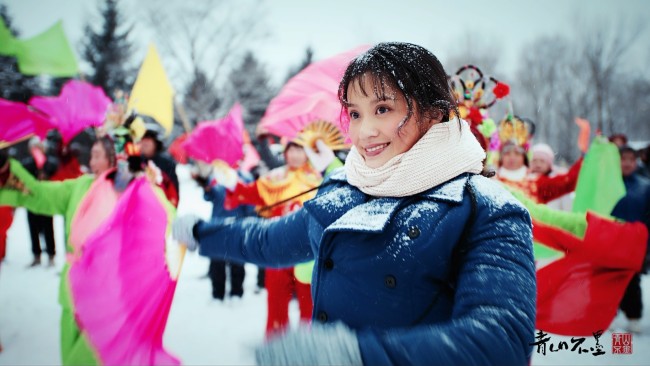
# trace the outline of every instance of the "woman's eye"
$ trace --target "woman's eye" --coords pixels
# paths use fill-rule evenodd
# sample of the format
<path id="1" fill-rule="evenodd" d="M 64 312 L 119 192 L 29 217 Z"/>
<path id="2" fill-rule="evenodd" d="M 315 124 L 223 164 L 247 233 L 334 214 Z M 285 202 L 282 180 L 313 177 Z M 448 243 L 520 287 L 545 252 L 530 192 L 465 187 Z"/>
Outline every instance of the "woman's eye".
<path id="1" fill-rule="evenodd" d="M 349 113 L 349 115 L 351 119 L 355 119 L 359 118 L 359 113 L 354 111 L 353 111 Z"/>
<path id="2" fill-rule="evenodd" d="M 377 114 L 383 114 L 388 112 L 389 110 L 389 108 L 382 106 L 381 106 L 377 108 Z"/>

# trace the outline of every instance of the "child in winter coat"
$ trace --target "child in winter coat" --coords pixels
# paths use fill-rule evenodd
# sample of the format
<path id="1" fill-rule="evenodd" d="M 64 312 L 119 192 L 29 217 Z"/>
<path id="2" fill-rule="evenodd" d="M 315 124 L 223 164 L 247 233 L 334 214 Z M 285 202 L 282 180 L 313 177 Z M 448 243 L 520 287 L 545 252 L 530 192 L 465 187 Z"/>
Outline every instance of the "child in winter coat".
<path id="1" fill-rule="evenodd" d="M 260 364 L 425 364 L 429 365 L 470 364 L 528 365 L 534 339 L 536 285 L 532 246 L 531 223 L 527 210 L 495 182 L 481 176 L 485 154 L 464 120 L 459 120 L 445 70 L 434 55 L 422 47 L 405 43 L 380 43 L 351 61 L 338 88 L 352 147 L 343 168 L 333 172 L 323 184 L 316 197 L 290 215 L 271 220 L 249 219 L 236 222 L 227 219 L 204 222 L 193 216 L 180 217 L 173 225 L 173 236 L 206 256 L 225 256 L 266 266 L 282 267 L 315 259 L 312 281 L 313 324 L 269 341 L 256 352 Z"/>

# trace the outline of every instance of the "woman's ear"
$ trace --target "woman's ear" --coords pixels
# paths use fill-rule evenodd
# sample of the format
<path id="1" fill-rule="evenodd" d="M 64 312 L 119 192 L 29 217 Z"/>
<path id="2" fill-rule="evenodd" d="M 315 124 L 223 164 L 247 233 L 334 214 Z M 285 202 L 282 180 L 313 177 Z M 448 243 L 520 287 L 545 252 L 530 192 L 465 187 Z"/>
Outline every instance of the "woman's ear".
<path id="1" fill-rule="evenodd" d="M 444 116 L 442 111 L 438 109 L 434 109 L 430 115 L 430 118 L 429 125 L 432 126 L 441 122 Z"/>

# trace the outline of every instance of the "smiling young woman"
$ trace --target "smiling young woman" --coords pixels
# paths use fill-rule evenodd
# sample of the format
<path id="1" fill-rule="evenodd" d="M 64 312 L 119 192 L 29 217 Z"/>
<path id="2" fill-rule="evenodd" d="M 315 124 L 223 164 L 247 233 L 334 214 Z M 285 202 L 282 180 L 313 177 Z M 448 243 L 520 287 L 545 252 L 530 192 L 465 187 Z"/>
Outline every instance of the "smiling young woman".
<path id="1" fill-rule="evenodd" d="M 172 235 L 207 257 L 224 257 L 274 267 L 315 259 L 312 281 L 313 311 L 312 326 L 275 338 L 258 350 L 257 359 L 260 364 L 420 364 L 433 365 L 466 364 L 528 364 L 534 338 L 536 285 L 529 212 L 495 182 L 481 175 L 485 153 L 466 122 L 449 116 L 458 115 L 444 68 L 433 54 L 421 47 L 405 43 L 381 43 L 354 59 L 345 71 L 338 92 L 350 139 L 354 142 L 343 168 L 331 173 L 315 197 L 294 213 L 275 220 L 249 220 L 233 223 L 225 220 L 201 221 L 191 215 L 177 219 Z"/>

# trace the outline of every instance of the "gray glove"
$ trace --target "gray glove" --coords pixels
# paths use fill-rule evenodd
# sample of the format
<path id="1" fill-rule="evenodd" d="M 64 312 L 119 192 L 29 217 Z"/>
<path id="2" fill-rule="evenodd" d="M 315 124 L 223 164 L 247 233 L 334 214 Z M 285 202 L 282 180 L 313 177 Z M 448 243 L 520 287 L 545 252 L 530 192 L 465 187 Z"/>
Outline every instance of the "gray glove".
<path id="1" fill-rule="evenodd" d="M 335 154 L 323 140 L 320 139 L 315 142 L 318 152 L 308 146 L 304 146 L 304 150 L 308 158 L 312 165 L 317 171 L 322 172 L 326 170 L 329 165 L 335 158 Z"/>
<path id="2" fill-rule="evenodd" d="M 194 226 L 201 220 L 198 216 L 190 214 L 176 218 L 172 225 L 172 236 L 178 243 L 186 246 L 189 251 L 194 251 L 198 248 L 199 244 L 193 233 Z"/>
<path id="3" fill-rule="evenodd" d="M 356 334 L 342 323 L 337 323 L 332 325 L 313 324 L 311 327 L 303 326 L 294 331 L 290 331 L 283 335 L 273 339 L 256 350 L 257 365 L 362 365 L 362 360 Z"/>

